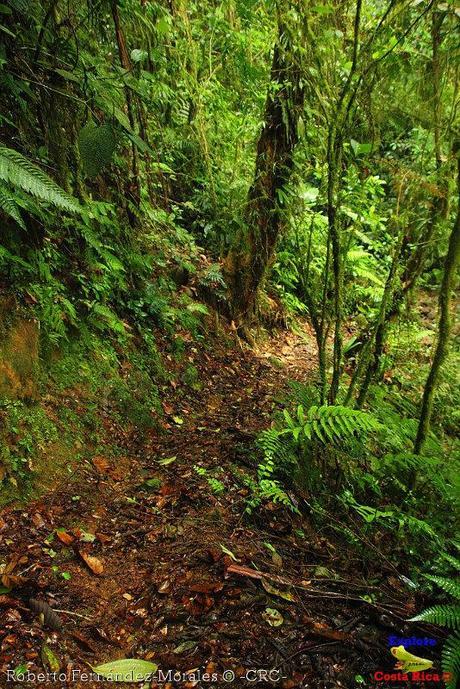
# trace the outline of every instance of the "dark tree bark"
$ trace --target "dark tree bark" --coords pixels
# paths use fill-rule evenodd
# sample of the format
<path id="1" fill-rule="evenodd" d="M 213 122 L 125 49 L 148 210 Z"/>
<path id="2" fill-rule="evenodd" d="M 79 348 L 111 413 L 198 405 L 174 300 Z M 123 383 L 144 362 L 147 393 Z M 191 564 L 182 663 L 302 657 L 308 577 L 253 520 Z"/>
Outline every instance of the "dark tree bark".
<path id="1" fill-rule="evenodd" d="M 128 52 L 119 14 L 117 0 L 112 0 L 111 5 L 111 11 L 115 29 L 115 33 L 119 56 L 121 66 L 128 72 L 132 72 L 132 67 L 130 57 Z M 135 204 L 139 206 L 140 198 L 140 191 L 141 187 L 140 182 L 138 153 L 135 144 L 132 142 L 132 171 L 133 179 L 129 191 Z M 128 86 L 125 86 L 125 93 L 127 113 L 131 129 L 135 131 L 135 119 L 132 93 Z M 136 219 L 131 218 L 133 225 Z"/>
<path id="2" fill-rule="evenodd" d="M 227 257 L 225 272 L 231 295 L 232 316 L 238 326 L 248 323 L 254 316 L 258 289 L 272 260 L 277 240 L 283 225 L 280 193 L 288 184 L 293 166 L 294 151 L 298 140 L 298 121 L 304 105 L 304 90 L 301 84 L 301 71 L 293 55 L 293 49 L 282 21 L 279 18 L 279 37 L 274 49 L 270 82 L 265 109 L 265 123 L 258 142 L 254 180 L 249 190 L 245 226 Z"/>
<path id="3" fill-rule="evenodd" d="M 414 447 L 414 454 L 420 454 L 429 431 L 432 412 L 433 398 L 441 367 L 447 354 L 451 328 L 451 293 L 453 288 L 460 255 L 460 142 L 456 143 L 456 152 L 458 159 L 458 192 L 459 204 L 455 223 L 450 236 L 448 249 L 445 261 L 443 278 L 439 295 L 439 317 L 438 336 L 432 363 L 425 386 L 423 395 L 418 429 Z"/>
<path id="4" fill-rule="evenodd" d="M 440 220 L 446 213 L 448 191 L 446 187 L 446 181 L 442 175 L 442 104 L 441 100 L 442 94 L 441 73 L 442 69 L 440 51 L 443 38 L 441 30 L 446 14 L 442 12 L 434 11 L 432 17 L 431 35 L 432 49 L 431 71 L 432 87 L 432 105 L 435 163 L 438 192 L 433 197 L 429 220 L 413 254 L 409 258 L 402 279 L 403 284 L 402 297 L 414 287 L 423 270 L 428 252 Z"/>

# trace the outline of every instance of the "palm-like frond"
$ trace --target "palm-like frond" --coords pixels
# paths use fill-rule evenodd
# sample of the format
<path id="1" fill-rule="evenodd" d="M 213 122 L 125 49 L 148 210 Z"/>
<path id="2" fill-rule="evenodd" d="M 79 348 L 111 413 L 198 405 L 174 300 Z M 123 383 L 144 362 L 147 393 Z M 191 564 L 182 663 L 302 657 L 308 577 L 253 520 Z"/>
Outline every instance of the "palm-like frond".
<path id="1" fill-rule="evenodd" d="M 460 676 L 460 634 L 457 633 L 450 636 L 445 643 L 442 652 L 442 668 L 444 673 L 448 673 L 449 677 L 446 681 L 446 689 L 456 689 L 458 679 Z"/>
<path id="2" fill-rule="evenodd" d="M 442 626 L 452 629 L 460 629 L 460 605 L 437 605 L 426 609 L 416 616 L 410 619 L 410 621 L 416 621 L 425 622 Z"/>
<path id="3" fill-rule="evenodd" d="M 380 430 L 382 426 L 372 414 L 340 405 L 311 406 L 306 413 L 301 405 L 297 409 L 297 419 L 293 420 L 287 411 L 283 412 L 288 425 L 288 428 L 297 438 L 302 431 L 308 440 L 317 439 L 324 443 L 338 441 L 358 435 L 364 435 L 372 431 Z"/>
<path id="4" fill-rule="evenodd" d="M 54 205 L 65 210 L 76 212 L 79 210 L 79 206 L 78 201 L 68 194 L 36 165 L 32 163 L 26 158 L 16 151 L 4 146 L 0 146 L 0 180 L 22 190 L 43 201 Z"/>
<path id="5" fill-rule="evenodd" d="M 458 600 L 460 600 L 460 581 L 449 578 L 439 576 L 435 575 L 425 575 L 426 578 L 435 583 L 441 588 L 449 594 Z"/>
<path id="6" fill-rule="evenodd" d="M 7 187 L 1 186 L 0 184 L 0 209 L 5 213 L 14 219 L 21 228 L 25 230 L 26 227 L 20 213 L 19 207 L 18 206 Z"/>

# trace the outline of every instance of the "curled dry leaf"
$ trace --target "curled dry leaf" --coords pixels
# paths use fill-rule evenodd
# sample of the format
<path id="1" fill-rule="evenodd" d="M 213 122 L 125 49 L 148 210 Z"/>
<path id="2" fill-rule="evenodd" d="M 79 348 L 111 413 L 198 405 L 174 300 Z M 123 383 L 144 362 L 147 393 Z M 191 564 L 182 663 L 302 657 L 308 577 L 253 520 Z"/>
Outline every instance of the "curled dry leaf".
<path id="1" fill-rule="evenodd" d="M 69 634 L 83 649 L 92 653 L 96 653 L 96 648 L 90 640 L 79 632 L 75 631 L 71 631 Z"/>
<path id="2" fill-rule="evenodd" d="M 223 583 L 220 581 L 210 581 L 206 582 L 202 582 L 190 585 L 190 591 L 198 593 L 215 593 L 221 591 L 223 588 Z"/>
<path id="3" fill-rule="evenodd" d="M 38 512 L 37 512 L 32 515 L 31 519 L 33 523 L 36 528 L 41 528 L 45 526 L 45 522 L 42 517 L 42 515 Z"/>
<path id="4" fill-rule="evenodd" d="M 25 564 L 27 561 L 27 557 L 22 557 L 19 555 L 14 555 L 6 564 L 0 565 L 1 583 L 5 588 L 10 589 L 20 585 L 25 582 L 24 578 L 14 573 L 14 571 L 19 564 Z"/>
<path id="5" fill-rule="evenodd" d="M 107 472 L 110 467 L 110 464 L 107 459 L 106 459 L 102 456 L 98 455 L 98 456 L 93 457 L 92 462 L 94 466 L 100 474 Z"/>
<path id="6" fill-rule="evenodd" d="M 49 628 L 56 631 L 60 630 L 62 627 L 62 622 L 60 618 L 57 613 L 53 611 L 51 607 L 45 602 L 32 598 L 30 598 L 28 602 L 30 609 L 39 614 L 43 615 L 43 623 Z"/>
<path id="7" fill-rule="evenodd" d="M 162 594 L 166 594 L 169 592 L 171 583 L 170 582 L 169 580 L 166 580 L 160 584 L 158 588 L 158 593 Z"/>
<path id="8" fill-rule="evenodd" d="M 81 557 L 91 571 L 96 575 L 101 575 L 104 569 L 102 562 L 97 558 L 83 551 L 78 551 Z"/>
<path id="9" fill-rule="evenodd" d="M 17 605 L 17 601 L 13 598 L 7 595 L 0 595 L 0 607 L 5 606 L 15 606 Z"/>
<path id="10" fill-rule="evenodd" d="M 59 540 L 66 545 L 68 545 L 72 544 L 75 539 L 72 535 L 67 533 L 64 529 L 59 529 L 55 532 Z"/>

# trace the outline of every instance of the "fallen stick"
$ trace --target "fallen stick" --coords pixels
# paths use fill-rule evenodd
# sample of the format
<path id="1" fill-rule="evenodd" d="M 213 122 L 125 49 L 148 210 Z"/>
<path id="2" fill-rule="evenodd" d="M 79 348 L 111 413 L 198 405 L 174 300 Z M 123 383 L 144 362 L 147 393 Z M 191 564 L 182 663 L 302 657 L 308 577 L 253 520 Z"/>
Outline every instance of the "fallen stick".
<path id="1" fill-rule="evenodd" d="M 396 613 L 392 607 L 388 605 L 371 602 L 359 597 L 337 592 L 325 591 L 318 589 L 314 589 L 307 585 L 291 581 L 281 576 L 259 571 L 248 567 L 234 564 L 230 564 L 226 569 L 226 573 L 234 574 L 247 577 L 258 580 L 266 579 L 304 591 L 306 595 L 315 598 L 330 598 L 358 602 L 358 603 L 368 605 L 386 613 L 402 621 L 407 621 Z"/>

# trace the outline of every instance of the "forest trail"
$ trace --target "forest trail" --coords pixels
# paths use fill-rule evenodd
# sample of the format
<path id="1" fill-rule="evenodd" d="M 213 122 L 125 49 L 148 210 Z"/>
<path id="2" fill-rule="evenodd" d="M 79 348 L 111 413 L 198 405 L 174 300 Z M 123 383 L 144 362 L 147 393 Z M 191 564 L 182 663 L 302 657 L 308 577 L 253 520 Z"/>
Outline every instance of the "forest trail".
<path id="1" fill-rule="evenodd" d="M 163 398 L 164 426 L 144 437 L 125 437 L 126 453 L 115 460 L 98 455 L 76 472 L 70 481 L 23 508 L 7 508 L 0 519 L 0 558 L 11 563 L 12 574 L 24 576 L 10 595 L 0 596 L 2 615 L 8 631 L 2 646 L 4 664 L 0 671 L 26 663 L 42 672 L 42 644 L 51 649 L 63 673 L 119 658 L 142 658 L 158 663 L 160 669 L 184 672 L 197 668 L 220 675 L 216 683 L 195 678 L 158 686 L 203 687 L 223 686 L 222 671 L 232 671 L 238 676 L 232 686 L 329 687 L 355 687 L 355 674 L 367 675 L 388 661 L 385 634 L 390 630 L 403 632 L 400 621 L 412 607 L 407 592 L 381 560 L 375 562 L 375 572 L 363 571 L 360 560 L 312 529 L 305 517 L 292 516 L 269 502 L 251 521 L 243 517 L 248 491 L 235 481 L 235 470 L 255 471 L 254 444 L 256 433 L 269 426 L 273 410 L 285 394 L 287 379 L 305 381 L 315 364 L 314 339 L 283 331 L 255 351 L 224 347 L 199 351 L 191 344 L 187 354 L 200 369 L 201 388 L 188 393 L 174 385 Z M 29 596 L 45 601 L 59 611 L 65 631 L 45 630 L 24 603 Z M 388 596 L 388 607 L 359 597 L 370 588 L 363 578 L 372 579 Z M 273 683 L 251 681 L 240 678 L 251 669 L 272 671 Z M 70 686 L 91 688 L 93 683 L 73 677 Z M 263 580 L 254 570 L 267 574 Z"/>

